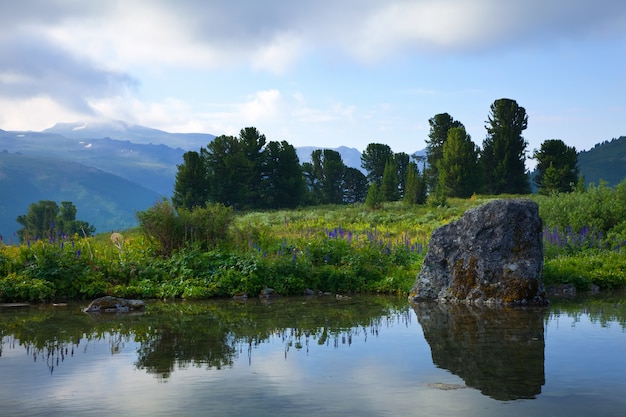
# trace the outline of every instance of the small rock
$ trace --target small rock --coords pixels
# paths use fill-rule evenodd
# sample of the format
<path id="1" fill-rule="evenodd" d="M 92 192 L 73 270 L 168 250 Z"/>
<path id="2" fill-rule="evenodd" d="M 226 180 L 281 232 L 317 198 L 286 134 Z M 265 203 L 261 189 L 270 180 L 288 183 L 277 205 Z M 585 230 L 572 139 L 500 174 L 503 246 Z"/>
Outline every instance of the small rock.
<path id="1" fill-rule="evenodd" d="M 94 312 L 111 312 L 115 313 L 142 310 L 145 308 L 145 303 L 141 300 L 127 299 L 109 296 L 105 296 L 92 301 L 87 308 L 83 311 L 87 313 Z"/>

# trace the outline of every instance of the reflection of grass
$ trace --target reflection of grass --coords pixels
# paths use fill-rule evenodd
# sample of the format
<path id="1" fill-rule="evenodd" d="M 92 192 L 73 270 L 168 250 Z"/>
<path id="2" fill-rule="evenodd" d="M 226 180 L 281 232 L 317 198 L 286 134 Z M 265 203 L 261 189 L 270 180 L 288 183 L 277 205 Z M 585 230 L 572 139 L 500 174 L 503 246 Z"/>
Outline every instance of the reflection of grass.
<path id="1" fill-rule="evenodd" d="M 334 297 L 323 296 L 309 299 L 298 298 L 294 299 L 285 298 L 268 302 L 253 300 L 244 303 L 221 300 L 205 302 L 149 302 L 143 315 L 98 315 L 76 314 L 82 306 L 71 304 L 62 310 L 47 307 L 18 311 L 9 311 L 0 315 L 0 339 L 7 337 L 24 347 L 34 359 L 47 363 L 51 372 L 86 342 L 109 341 L 112 355 L 118 352 L 120 343 L 132 341 L 139 343 L 136 366 L 161 378 L 168 378 L 174 369 L 196 364 L 218 369 L 232 365 L 234 359 L 243 354 L 252 355 L 253 348 L 276 336 L 283 345 L 306 349 L 311 343 L 333 347 L 351 343 L 353 338 L 367 339 L 367 335 L 379 334 L 386 327 L 408 323 L 410 319 L 409 309 L 405 298 L 376 296 L 357 297 L 348 302 L 337 302 Z"/>
<path id="2" fill-rule="evenodd" d="M 585 294 L 571 298 L 567 297 L 555 297 L 551 300 L 550 311 L 550 315 L 545 318 L 548 320 L 553 316 L 565 314 L 569 317 L 574 318 L 574 322 L 579 322 L 583 316 L 588 316 L 591 323 L 600 323 L 601 327 L 606 327 L 612 322 L 616 322 L 620 324 L 622 329 L 626 330 L 626 292 L 622 291 L 611 292 L 597 295 Z"/>

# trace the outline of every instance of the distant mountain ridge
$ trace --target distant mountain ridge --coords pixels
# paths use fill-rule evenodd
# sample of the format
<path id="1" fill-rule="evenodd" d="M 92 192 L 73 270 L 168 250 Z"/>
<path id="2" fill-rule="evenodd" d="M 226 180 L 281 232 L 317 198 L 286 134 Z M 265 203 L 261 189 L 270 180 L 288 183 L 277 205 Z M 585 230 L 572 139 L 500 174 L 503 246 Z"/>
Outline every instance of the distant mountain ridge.
<path id="1" fill-rule="evenodd" d="M 124 141 L 130 141 L 136 144 L 142 144 L 165 145 L 172 148 L 180 148 L 186 151 L 191 150 L 198 150 L 202 147 L 204 147 L 214 139 L 215 135 L 203 133 L 171 133 L 139 125 L 133 124 L 118 120 L 110 121 L 99 121 L 64 123 L 57 123 L 52 127 L 44 130 L 40 133 L 51 133 L 74 139 L 99 139 L 108 137 L 114 139 Z"/>

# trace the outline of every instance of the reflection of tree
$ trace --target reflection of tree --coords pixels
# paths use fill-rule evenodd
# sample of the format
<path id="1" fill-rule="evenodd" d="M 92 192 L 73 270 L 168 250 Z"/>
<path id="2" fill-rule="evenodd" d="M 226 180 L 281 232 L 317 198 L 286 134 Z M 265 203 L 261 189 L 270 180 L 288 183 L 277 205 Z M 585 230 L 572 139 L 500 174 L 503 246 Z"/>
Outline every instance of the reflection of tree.
<path id="1" fill-rule="evenodd" d="M 463 379 L 467 385 L 478 389 L 484 394 L 498 400 L 531 399 L 541 393 L 541 387 L 545 384 L 544 365 L 544 333 L 543 320 L 546 313 L 546 309 L 516 309 L 479 307 L 462 304 L 428 303 L 415 304 L 414 308 L 425 337 L 431 348 L 433 361 L 436 365 L 449 370 Z"/>
<path id="2" fill-rule="evenodd" d="M 174 370 L 192 365 L 218 369 L 232 365 L 238 355 L 247 352 L 250 362 L 255 346 L 277 338 L 284 343 L 286 356 L 290 349 L 307 349 L 313 343 L 334 348 L 351 344 L 354 338 L 362 338 L 365 342 L 369 336 L 377 336 L 381 328 L 395 325 L 397 320 L 408 322 L 410 315 L 405 299 L 385 297 L 367 297 L 365 301 L 338 301 L 333 297 L 317 297 L 310 299 L 280 299 L 267 302 L 252 300 L 240 303 L 229 300 L 216 300 L 205 302 L 149 302 L 145 313 L 136 315 L 95 314 L 91 316 L 80 312 L 81 305 L 62 310 L 47 308 L 29 309 L 0 316 L 0 337 L 19 343 L 35 361 L 45 360 L 51 372 L 78 349 L 88 349 L 92 341 L 106 341 L 110 346 L 111 354 L 119 353 L 127 342 L 138 343 L 136 366 L 161 379 L 167 379 Z"/>

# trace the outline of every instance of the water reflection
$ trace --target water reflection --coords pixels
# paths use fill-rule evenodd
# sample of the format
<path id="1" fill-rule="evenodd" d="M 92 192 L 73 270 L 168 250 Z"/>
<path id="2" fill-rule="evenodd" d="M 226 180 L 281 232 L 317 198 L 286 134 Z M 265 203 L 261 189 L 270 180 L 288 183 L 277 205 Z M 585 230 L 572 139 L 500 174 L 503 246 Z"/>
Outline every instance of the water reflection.
<path id="1" fill-rule="evenodd" d="M 429 302 L 414 304 L 414 309 L 427 341 L 430 345 L 434 364 L 448 370 L 462 378 L 468 386 L 476 388 L 484 394 L 498 400 L 532 399 L 541 393 L 541 389 L 545 382 L 544 365 L 544 319 L 547 309 L 512 309 L 481 307 L 462 304 L 450 304 Z"/>
<path id="2" fill-rule="evenodd" d="M 38 305 L 21 310 L 0 308 L 0 404 L 14 416 L 117 415 L 151 416 L 160 415 L 217 415 L 358 415 L 463 415 L 467 416 L 578 415 L 622 416 L 626 407 L 625 386 L 626 297 L 611 299 L 556 300 L 545 310 L 479 309 L 462 305 L 419 304 L 410 307 L 404 298 L 364 296 L 343 301 L 328 297 L 282 299 L 271 302 L 218 300 L 206 302 L 150 302 L 143 315 L 88 315 L 81 312 L 85 305 L 71 305 L 62 309 Z"/>
<path id="3" fill-rule="evenodd" d="M 389 324 L 389 320 L 410 320 L 409 310 L 405 300 L 387 297 L 368 297 L 368 302 L 338 301 L 328 296 L 309 299 L 281 299 L 270 302 L 255 300 L 240 302 L 217 300 L 210 302 L 151 302 L 143 314 L 81 314 L 81 306 L 69 307 L 67 311 L 43 307 L 18 311 L 6 311 L 0 318 L 0 340 L 15 348 L 16 343 L 22 346 L 35 362 L 44 360 L 51 373 L 78 349 L 88 349 L 90 342 L 107 341 L 112 355 L 119 353 L 125 344 L 138 344 L 135 367 L 166 381 L 176 369 L 184 369 L 191 366 L 202 366 L 208 369 L 222 369 L 231 366 L 243 354 L 247 355 L 248 363 L 252 363 L 254 348 L 271 340 L 283 343 L 285 358 L 291 349 L 308 349 L 311 343 L 337 348 L 343 345 L 351 346 L 354 336 L 366 341 L 370 335 L 377 336 L 381 327 Z"/>

